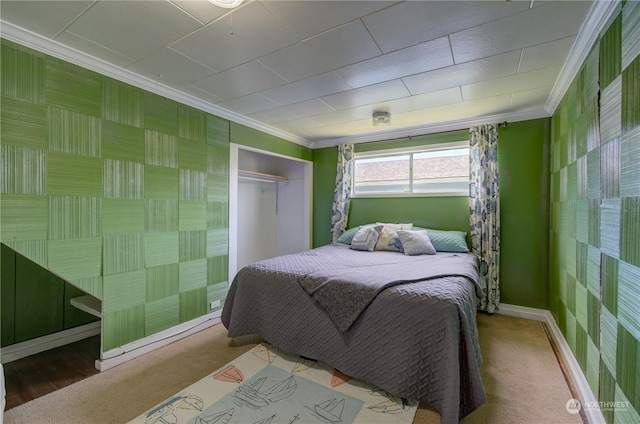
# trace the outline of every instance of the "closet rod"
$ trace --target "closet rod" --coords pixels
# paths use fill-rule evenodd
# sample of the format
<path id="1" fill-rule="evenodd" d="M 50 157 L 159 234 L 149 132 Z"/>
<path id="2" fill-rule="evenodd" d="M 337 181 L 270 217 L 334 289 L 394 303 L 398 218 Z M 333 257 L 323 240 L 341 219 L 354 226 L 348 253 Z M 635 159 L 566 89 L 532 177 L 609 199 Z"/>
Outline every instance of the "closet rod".
<path id="1" fill-rule="evenodd" d="M 251 180 L 265 182 L 269 183 L 273 183 L 281 181 L 288 181 L 288 178 L 280 176 L 260 173 L 249 171 L 244 171 L 240 170 L 242 171 L 238 171 L 238 177 L 241 179 Z"/>

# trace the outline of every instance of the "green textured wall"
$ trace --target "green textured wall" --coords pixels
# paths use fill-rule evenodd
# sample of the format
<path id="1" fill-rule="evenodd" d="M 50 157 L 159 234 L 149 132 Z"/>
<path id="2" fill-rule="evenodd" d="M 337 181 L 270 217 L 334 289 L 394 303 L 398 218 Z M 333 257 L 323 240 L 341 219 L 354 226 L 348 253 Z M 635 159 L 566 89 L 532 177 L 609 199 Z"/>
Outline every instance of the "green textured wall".
<path id="1" fill-rule="evenodd" d="M 521 122 L 515 122 L 500 128 L 498 145 L 501 228 L 500 277 L 501 303 L 548 309 L 548 263 L 549 187 L 549 167 L 550 119 L 540 119 Z"/>
<path id="2" fill-rule="evenodd" d="M 310 148 L 284 140 L 272 135 L 261 132 L 257 130 L 234 122 L 230 122 L 231 136 L 231 142 L 263 150 L 267 150 L 271 152 L 299 159 L 311 161 L 313 158 L 313 152 Z"/>
<path id="3" fill-rule="evenodd" d="M 219 287 L 226 284 L 226 275 L 219 281 L 206 279 L 215 265 L 225 267 L 227 251 L 228 153 L 229 128 L 227 121 L 108 78 L 69 63 L 3 42 L 2 51 L 2 149 L 4 168 L 1 191 L 2 209 L 2 241 L 13 249 L 103 301 L 103 351 L 109 350 L 207 313 L 208 301 L 221 298 Z M 210 219 L 210 214 L 224 215 L 219 219 Z"/>
<path id="4" fill-rule="evenodd" d="M 640 422 L 640 250 L 640 55 L 640 2 L 625 2 L 593 48 L 553 116 L 551 157 L 550 298 L 551 311 L 586 375 L 593 392 L 601 402 L 621 402 L 616 409 L 604 408 L 603 413 L 608 423 Z"/>
<path id="5" fill-rule="evenodd" d="M 330 225 L 331 227 L 331 206 L 333 202 L 333 195 L 335 183 L 337 164 L 337 147 L 330 147 L 313 150 L 313 246 L 316 247 L 331 243 Z"/>
<path id="6" fill-rule="evenodd" d="M 548 205 L 549 118 L 513 123 L 500 129 L 499 155 L 501 198 L 502 251 L 501 256 L 501 285 L 502 303 L 548 309 L 548 264 L 548 240 L 547 231 L 549 218 Z M 353 226 L 378 221 L 406 221 L 425 227 L 469 231 L 469 206 L 467 197 L 403 197 L 399 198 L 352 198 L 348 225 Z M 330 207 L 332 203 L 338 152 L 335 147 L 314 150 L 314 247 L 330 243 Z M 368 151 L 407 147 L 419 145 L 467 140 L 469 131 L 465 130 L 396 140 L 389 140 L 356 145 L 356 151 Z"/>
<path id="7" fill-rule="evenodd" d="M 208 313 L 211 300 L 224 300 L 228 279 L 228 237 L 229 140 L 295 157 L 311 158 L 311 149 L 235 124 L 231 129 L 229 121 L 109 78 L 83 68 L 2 40 L 1 113 L 1 140 L 2 168 L 0 177 L 1 241 L 12 249 L 103 301 L 102 348 L 107 351 Z M 4 306 L 8 299 L 3 290 L 3 331 L 6 326 Z"/>

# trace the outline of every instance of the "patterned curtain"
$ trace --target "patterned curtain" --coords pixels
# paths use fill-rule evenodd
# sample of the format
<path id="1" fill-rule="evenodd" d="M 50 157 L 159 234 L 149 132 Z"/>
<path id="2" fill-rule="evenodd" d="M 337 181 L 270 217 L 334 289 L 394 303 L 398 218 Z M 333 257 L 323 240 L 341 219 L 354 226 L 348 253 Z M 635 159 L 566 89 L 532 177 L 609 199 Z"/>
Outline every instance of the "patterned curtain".
<path id="1" fill-rule="evenodd" d="M 499 277 L 500 225 L 500 209 L 498 179 L 498 124 L 486 124 L 470 128 L 470 184 L 469 197 L 472 252 L 479 256 L 481 276 L 486 282 L 487 290 L 480 304 L 481 310 L 491 313 L 495 312 L 499 305 L 500 298 Z"/>
<path id="2" fill-rule="evenodd" d="M 350 203 L 353 175 L 353 144 L 342 144 L 338 146 L 338 161 L 331 220 L 331 230 L 332 242 L 335 243 L 338 238 L 346 229 Z"/>

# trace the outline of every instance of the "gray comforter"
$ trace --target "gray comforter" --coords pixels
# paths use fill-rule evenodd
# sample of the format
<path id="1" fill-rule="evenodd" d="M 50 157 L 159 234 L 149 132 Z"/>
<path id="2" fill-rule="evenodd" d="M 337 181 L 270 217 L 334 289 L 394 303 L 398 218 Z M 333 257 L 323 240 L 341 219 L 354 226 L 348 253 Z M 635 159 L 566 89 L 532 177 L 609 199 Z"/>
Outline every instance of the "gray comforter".
<path id="1" fill-rule="evenodd" d="M 479 373 L 481 360 L 475 316 L 480 289 L 478 285 L 477 260 L 472 254 L 441 254 L 413 257 L 394 252 L 361 252 L 342 245 L 328 245 L 316 249 L 257 262 L 240 270 L 231 285 L 222 314 L 222 322 L 228 328 L 230 338 L 255 333 L 281 349 L 325 362 L 350 376 L 370 382 L 394 395 L 421 401 L 437 409 L 441 414 L 443 423 L 457 422 L 485 402 L 485 393 Z M 301 285 L 312 275 L 322 275 L 325 271 L 364 268 L 372 270 L 387 267 L 392 270 L 429 268 L 446 262 L 451 266 L 453 276 L 443 276 L 441 271 L 424 274 L 420 281 L 402 282 L 400 278 L 393 282 L 374 283 L 374 296 L 356 316 L 347 331 L 340 331 L 323 307 L 310 296 Z M 313 285 L 312 292 L 330 282 L 326 279 Z"/>
<path id="2" fill-rule="evenodd" d="M 399 284 L 421 281 L 426 281 L 438 278 L 459 276 L 467 278 L 474 287 L 478 296 L 482 295 L 480 286 L 477 280 L 477 261 L 470 255 L 459 256 L 455 253 L 443 253 L 428 259 L 428 266 L 425 266 L 425 258 L 414 256 L 409 258 L 395 254 L 392 260 L 397 261 L 373 265 L 352 263 L 348 268 L 325 268 L 300 277 L 298 281 L 303 288 L 329 316 L 341 332 L 346 332 L 381 290 Z"/>

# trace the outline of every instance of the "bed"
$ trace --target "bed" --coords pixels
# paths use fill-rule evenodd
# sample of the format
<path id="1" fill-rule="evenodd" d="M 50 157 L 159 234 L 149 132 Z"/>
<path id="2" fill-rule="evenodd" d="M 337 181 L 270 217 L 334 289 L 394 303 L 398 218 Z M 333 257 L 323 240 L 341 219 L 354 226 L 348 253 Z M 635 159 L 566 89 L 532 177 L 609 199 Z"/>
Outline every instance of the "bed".
<path id="1" fill-rule="evenodd" d="M 485 394 L 479 371 L 482 359 L 479 346 L 476 319 L 477 304 L 482 293 L 476 257 L 468 253 L 437 253 L 433 255 L 409 256 L 396 252 L 381 251 L 369 252 L 350 249 L 348 245 L 332 244 L 307 251 L 260 261 L 241 269 L 232 282 L 222 313 L 222 321 L 232 338 L 250 334 L 257 334 L 278 348 L 326 363 L 352 377 L 368 381 L 393 395 L 423 402 L 439 411 L 443 423 L 455 423 L 485 403 Z M 362 293 L 350 283 L 350 278 L 361 279 L 367 274 L 374 287 Z M 339 295 L 338 286 L 343 286 L 349 295 Z"/>

